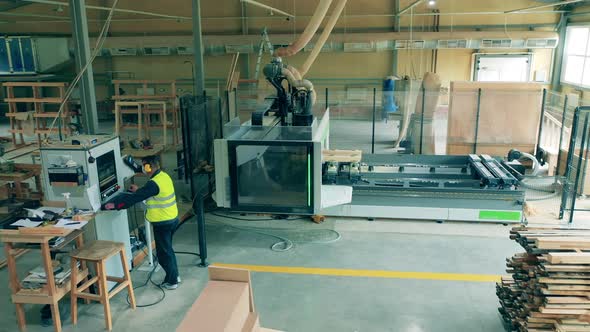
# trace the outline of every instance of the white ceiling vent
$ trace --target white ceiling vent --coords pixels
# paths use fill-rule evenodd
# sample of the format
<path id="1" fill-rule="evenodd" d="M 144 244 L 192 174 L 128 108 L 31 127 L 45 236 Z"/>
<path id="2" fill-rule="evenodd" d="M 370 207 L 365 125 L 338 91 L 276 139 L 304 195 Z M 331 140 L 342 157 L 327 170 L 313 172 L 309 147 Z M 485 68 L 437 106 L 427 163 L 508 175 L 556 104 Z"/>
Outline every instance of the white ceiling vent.
<path id="1" fill-rule="evenodd" d="M 481 48 L 510 48 L 512 45 L 512 40 L 510 39 L 482 39 L 481 44 Z"/>
<path id="2" fill-rule="evenodd" d="M 190 55 L 194 54 L 194 48 L 189 46 L 177 46 L 177 53 L 180 55 Z"/>
<path id="3" fill-rule="evenodd" d="M 375 50 L 375 46 L 373 42 L 367 42 L 365 43 L 344 43 L 343 48 L 344 46 L 344 52 L 371 52 Z"/>
<path id="4" fill-rule="evenodd" d="M 395 49 L 424 49 L 425 45 L 425 41 L 423 40 L 411 40 L 413 41 L 407 40 L 396 40 L 395 43 Z"/>
<path id="5" fill-rule="evenodd" d="M 558 43 L 558 39 L 552 38 L 533 38 L 531 39 L 527 39 L 526 42 L 526 48 L 554 48 L 556 47 Z"/>
<path id="6" fill-rule="evenodd" d="M 112 56 L 134 56 L 138 53 L 136 48 L 112 48 L 108 50 Z"/>
<path id="7" fill-rule="evenodd" d="M 467 48 L 467 40 L 465 39 L 454 39 L 452 40 L 438 40 L 437 44 L 437 48 L 442 49 L 452 49 L 463 48 L 461 49 Z"/>
<path id="8" fill-rule="evenodd" d="M 171 53 L 171 49 L 168 47 L 144 47 L 143 50 L 143 54 L 146 55 L 150 56 L 155 55 L 170 55 Z"/>
<path id="9" fill-rule="evenodd" d="M 333 46 L 331 42 L 326 42 L 322 47 L 321 51 L 319 52 L 329 52 L 333 51 Z M 315 46 L 315 43 L 309 43 L 304 47 L 304 51 L 307 52 L 311 52 Z"/>
<path id="10" fill-rule="evenodd" d="M 248 44 L 244 45 L 225 45 L 225 52 L 229 54 L 234 53 L 253 53 L 254 51 L 252 44 Z"/>

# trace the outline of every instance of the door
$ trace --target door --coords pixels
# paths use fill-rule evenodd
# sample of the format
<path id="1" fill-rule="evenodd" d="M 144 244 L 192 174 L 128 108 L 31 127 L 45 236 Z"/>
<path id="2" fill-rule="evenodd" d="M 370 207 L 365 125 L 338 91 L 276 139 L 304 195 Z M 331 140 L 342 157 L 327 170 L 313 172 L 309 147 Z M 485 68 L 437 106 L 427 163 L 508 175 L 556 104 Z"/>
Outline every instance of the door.
<path id="1" fill-rule="evenodd" d="M 532 59 L 532 55 L 529 54 L 517 55 L 500 54 L 496 55 L 483 54 L 475 56 L 474 81 L 488 82 L 492 81 L 513 82 L 526 82 L 530 81 L 530 71 Z"/>

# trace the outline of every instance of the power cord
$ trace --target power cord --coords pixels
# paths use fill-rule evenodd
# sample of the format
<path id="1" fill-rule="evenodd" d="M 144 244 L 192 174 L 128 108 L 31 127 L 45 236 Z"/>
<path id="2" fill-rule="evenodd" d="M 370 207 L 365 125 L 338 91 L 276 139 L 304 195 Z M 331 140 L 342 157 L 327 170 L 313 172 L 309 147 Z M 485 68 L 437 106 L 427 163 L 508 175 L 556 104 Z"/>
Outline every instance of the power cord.
<path id="1" fill-rule="evenodd" d="M 247 227 L 237 226 L 218 220 L 212 219 L 208 219 L 215 223 L 242 231 L 249 232 L 257 234 L 275 238 L 281 240 L 277 242 L 270 246 L 270 250 L 278 252 L 285 252 L 291 250 L 294 246 L 294 242 L 288 238 L 274 234 L 266 232 L 267 228 L 251 227 Z M 326 244 L 335 242 L 341 239 L 341 234 L 334 230 L 326 230 L 336 234 L 336 237 L 332 239 L 324 241 L 311 241 L 307 243 L 313 243 Z M 230 216 L 222 215 L 211 213 L 212 215 L 219 216 L 224 218 L 240 220 L 255 221 L 261 221 L 266 220 L 264 219 L 251 219 L 241 218 Z M 299 218 L 288 219 L 286 220 L 291 220 L 306 219 L 303 217 Z M 290 231 L 285 229 L 281 229 L 278 231 Z M 317 232 L 314 230 L 309 230 L 308 232 Z M 268 221 L 271 220 L 276 220 L 274 219 L 266 219 Z"/>
<path id="2" fill-rule="evenodd" d="M 221 214 L 210 212 L 210 214 L 216 216 L 225 218 L 230 219 L 246 221 L 261 221 L 282 220 L 287 220 L 285 221 L 294 220 L 300 220 L 309 219 L 309 217 L 305 217 L 287 218 L 289 217 L 283 218 L 279 217 L 271 218 L 261 218 L 255 219 L 247 218 L 237 217 Z"/>
<path id="3" fill-rule="evenodd" d="M 162 294 L 160 298 L 154 302 L 146 304 L 137 304 L 136 302 L 136 307 L 140 308 L 153 306 L 161 302 L 165 299 L 166 295 L 165 291 L 164 290 L 161 286 L 160 284 L 155 283 L 152 279 L 152 277 L 158 265 L 157 256 L 154 255 L 154 266 L 150 272 L 149 272 L 148 276 L 143 284 L 139 286 L 132 288 L 135 290 L 146 286 L 150 282 L 158 288 Z M 130 305 L 130 299 L 128 294 L 126 298 L 128 304 Z M 145 247 L 143 250 L 145 254 Z"/>

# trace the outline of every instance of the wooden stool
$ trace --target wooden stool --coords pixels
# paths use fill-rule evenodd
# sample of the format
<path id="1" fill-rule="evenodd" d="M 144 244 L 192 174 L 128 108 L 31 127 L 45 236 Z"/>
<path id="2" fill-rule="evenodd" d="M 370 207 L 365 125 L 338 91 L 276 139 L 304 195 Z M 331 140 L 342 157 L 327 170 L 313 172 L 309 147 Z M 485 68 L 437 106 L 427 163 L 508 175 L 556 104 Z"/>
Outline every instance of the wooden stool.
<path id="1" fill-rule="evenodd" d="M 104 307 L 106 327 L 109 331 L 112 329 L 112 321 L 109 302 L 112 297 L 125 288 L 127 289 L 131 306 L 134 310 L 136 307 L 134 293 L 127 260 L 123 243 L 107 241 L 94 241 L 89 245 L 82 248 L 71 254 L 71 266 L 72 270 L 71 285 L 71 306 L 72 324 L 77 325 L 77 298 L 101 302 Z M 94 263 L 96 267 L 97 275 L 84 283 L 79 288 L 77 285 L 79 281 L 76 279 L 77 261 L 88 261 Z M 124 278 L 110 276 L 106 275 L 105 266 L 105 261 L 116 254 L 120 255 L 124 272 Z M 98 295 L 85 292 L 89 287 L 98 282 Z M 112 291 L 108 291 L 107 281 L 111 281 L 119 283 Z"/>

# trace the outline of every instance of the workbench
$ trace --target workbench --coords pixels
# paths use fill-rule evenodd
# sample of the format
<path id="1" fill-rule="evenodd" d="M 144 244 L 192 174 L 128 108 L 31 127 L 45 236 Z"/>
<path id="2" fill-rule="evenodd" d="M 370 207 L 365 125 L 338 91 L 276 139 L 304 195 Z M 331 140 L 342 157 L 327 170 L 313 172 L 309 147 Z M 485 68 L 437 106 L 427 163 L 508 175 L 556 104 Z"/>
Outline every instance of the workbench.
<path id="1" fill-rule="evenodd" d="M 53 272 L 51 252 L 59 251 L 74 242 L 77 248 L 83 247 L 83 230 L 63 229 L 63 233 L 59 235 L 52 233 L 43 233 L 43 227 L 33 228 L 34 232 L 29 229 L 25 232 L 18 230 L 0 230 L 0 239 L 5 245 L 5 251 L 9 276 L 9 282 L 12 294 L 11 298 L 16 307 L 16 313 L 18 325 L 21 331 L 26 331 L 26 326 L 25 313 L 23 304 L 48 304 L 51 309 L 55 331 L 58 332 L 62 331 L 58 301 L 70 292 L 71 285 L 70 282 L 65 282 L 61 285 L 56 285 Z M 47 283 L 44 287 L 37 289 L 23 289 L 17 273 L 16 256 L 23 248 L 41 250 L 41 257 L 43 265 L 47 278 Z M 85 263 L 81 263 L 80 271 L 77 276 L 78 280 L 87 280 L 88 274 L 88 270 Z M 49 246 L 49 241 L 56 236 L 64 236 L 66 240 L 54 247 Z M 59 228 L 51 228 L 55 230 Z"/>

